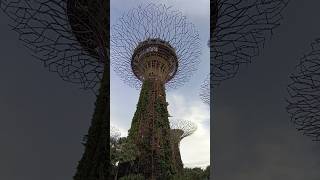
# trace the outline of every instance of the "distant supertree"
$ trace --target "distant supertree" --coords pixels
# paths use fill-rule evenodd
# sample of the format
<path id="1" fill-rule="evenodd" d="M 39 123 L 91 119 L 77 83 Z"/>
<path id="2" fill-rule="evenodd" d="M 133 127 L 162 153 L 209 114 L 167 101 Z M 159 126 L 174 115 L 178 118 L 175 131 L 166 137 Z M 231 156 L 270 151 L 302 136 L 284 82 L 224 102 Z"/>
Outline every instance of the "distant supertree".
<path id="1" fill-rule="evenodd" d="M 109 108 L 108 104 L 109 86 L 109 61 L 107 60 L 108 54 L 109 41 L 108 36 L 109 32 L 108 27 L 109 23 L 107 19 L 109 15 L 109 1 L 105 0 L 94 0 L 90 1 L 74 0 L 52 0 L 48 1 L 30 0 L 1 0 L 1 8 L 9 17 L 13 22 L 10 26 L 19 34 L 19 38 L 27 48 L 31 50 L 33 56 L 41 60 L 50 71 L 57 72 L 62 79 L 69 82 L 80 84 L 83 89 L 92 89 L 97 95 L 96 106 L 89 131 L 86 137 L 85 150 L 84 154 L 78 166 L 74 180 L 102 179 L 107 179 L 108 175 L 109 147 L 105 142 L 109 139 L 108 131 L 109 127 L 108 114 Z"/>
<path id="2" fill-rule="evenodd" d="M 200 94 L 199 94 L 202 101 L 207 104 L 210 105 L 210 74 L 208 74 L 206 78 L 203 82 L 200 88 Z M 211 91 L 213 89 L 212 87 Z"/>
<path id="3" fill-rule="evenodd" d="M 171 134 L 172 152 L 173 150 L 172 157 L 174 160 L 175 166 L 176 166 L 178 171 L 181 172 L 183 169 L 183 163 L 181 158 L 180 149 L 180 143 L 182 139 L 193 134 L 197 129 L 197 125 L 194 123 L 190 121 L 184 120 L 171 119 L 170 122 Z"/>
<path id="4" fill-rule="evenodd" d="M 257 56 L 264 44 L 267 37 L 271 35 L 273 30 L 280 25 L 280 20 L 282 19 L 281 12 L 286 6 L 289 0 L 211 0 L 211 20 L 210 24 L 211 32 L 210 36 L 211 68 L 212 83 L 216 86 L 222 81 L 233 78 L 238 73 L 240 66 L 250 63 L 253 57 Z"/>
<path id="5" fill-rule="evenodd" d="M 136 168 L 132 168 L 135 174 L 139 173 L 144 175 L 146 179 L 168 179 L 174 172 L 173 160 L 171 159 L 170 130 L 167 107 L 165 88 L 175 88 L 184 84 L 190 77 L 195 70 L 199 61 L 200 47 L 199 36 L 193 24 L 189 23 L 181 13 L 163 5 L 150 4 L 145 6 L 140 6 L 123 15 L 115 25 L 111 28 L 111 59 L 114 70 L 130 87 L 139 88 L 142 86 L 136 111 L 129 131 L 128 138 L 133 140 L 142 154 L 136 159 Z"/>
<path id="6" fill-rule="evenodd" d="M 119 129 L 112 125 L 110 125 L 110 139 L 115 140 L 119 139 L 121 135 L 121 133 Z"/>
<path id="7" fill-rule="evenodd" d="M 289 95 L 287 99 L 288 104 L 287 107 L 287 112 L 291 115 L 291 120 L 298 130 L 303 132 L 304 135 L 309 136 L 316 141 L 320 141 L 320 39 L 316 39 L 312 44 L 312 50 L 301 58 L 299 63 L 296 67 L 296 72 L 290 76 L 291 81 L 287 88 Z"/>

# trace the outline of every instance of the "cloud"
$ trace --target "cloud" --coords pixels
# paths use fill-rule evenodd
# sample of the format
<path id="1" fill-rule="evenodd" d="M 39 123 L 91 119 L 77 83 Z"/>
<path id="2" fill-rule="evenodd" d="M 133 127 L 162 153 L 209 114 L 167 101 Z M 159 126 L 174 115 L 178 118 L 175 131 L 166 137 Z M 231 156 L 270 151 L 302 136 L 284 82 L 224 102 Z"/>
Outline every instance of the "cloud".
<path id="1" fill-rule="evenodd" d="M 174 118 L 186 120 L 194 122 L 197 126 L 197 130 L 191 136 L 187 137 L 182 140 L 180 145 L 181 157 L 186 167 L 200 167 L 204 168 L 210 164 L 210 127 L 207 125 L 210 118 L 209 106 L 203 103 L 199 100 L 194 101 L 185 97 L 182 94 L 172 93 L 166 98 L 169 103 L 168 110 L 173 119 Z M 111 124 L 117 127 L 121 131 L 121 136 L 127 136 L 127 132 L 130 127 L 126 127 L 131 123 L 126 123 L 122 120 L 120 121 L 121 117 L 117 117 L 115 114 L 111 114 Z"/>

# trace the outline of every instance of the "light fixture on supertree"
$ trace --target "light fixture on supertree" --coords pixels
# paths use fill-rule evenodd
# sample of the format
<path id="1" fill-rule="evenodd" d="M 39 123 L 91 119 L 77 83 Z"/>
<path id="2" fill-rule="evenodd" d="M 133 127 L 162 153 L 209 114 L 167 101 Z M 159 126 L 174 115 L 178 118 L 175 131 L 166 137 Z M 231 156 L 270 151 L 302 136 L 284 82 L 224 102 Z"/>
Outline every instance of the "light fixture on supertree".
<path id="1" fill-rule="evenodd" d="M 253 58 L 259 55 L 261 49 L 264 45 L 266 39 L 272 35 L 274 29 L 280 25 L 280 21 L 282 18 L 281 13 L 288 3 L 289 0 L 267 0 L 263 1 L 255 0 L 213 0 L 210 2 L 212 11 L 210 17 L 211 15 L 210 27 L 211 31 L 210 38 L 210 57 L 212 80 L 213 86 L 218 86 L 222 81 L 233 78 L 238 72 L 240 67 L 251 62 Z"/>
<path id="2" fill-rule="evenodd" d="M 188 22 L 186 18 L 181 13 L 163 5 L 149 4 L 145 6 L 139 6 L 125 14 L 119 19 L 118 23 L 112 26 L 111 31 L 111 63 L 115 71 L 128 85 L 137 89 L 141 87 L 140 95 L 136 111 L 134 115 L 128 137 L 134 141 L 141 153 L 137 161 L 137 170 L 133 173 L 140 173 L 144 175 L 146 179 L 160 178 L 165 179 L 169 177 L 174 171 L 171 157 L 170 134 L 165 88 L 176 88 L 182 85 L 189 80 L 191 76 L 196 69 L 199 62 L 200 48 L 199 36 L 193 24 Z"/>
<path id="3" fill-rule="evenodd" d="M 11 26 L 19 35 L 19 38 L 27 48 L 31 50 L 33 56 L 42 61 L 44 65 L 50 71 L 57 72 L 62 79 L 71 83 L 80 84 L 81 88 L 92 90 L 97 94 L 96 106 L 89 130 L 87 137 L 86 135 L 85 151 L 81 160 L 78 165 L 76 174 L 74 177 L 75 180 L 96 178 L 100 179 L 107 178 L 109 173 L 108 169 L 109 153 L 109 146 L 105 143 L 109 138 L 108 132 L 109 128 L 108 113 L 109 109 L 108 104 L 109 88 L 109 61 L 107 60 L 109 43 L 108 37 L 109 31 L 108 27 L 109 5 L 109 1 L 105 0 L 94 0 L 90 1 L 78 0 L 53 0 L 49 1 L 25 0 L 1 0 L 1 8 L 9 17 L 13 22 Z"/>
<path id="4" fill-rule="evenodd" d="M 183 168 L 183 163 L 181 158 L 180 149 L 180 144 L 181 140 L 193 134 L 197 129 L 197 125 L 194 123 L 190 121 L 177 119 L 170 119 L 170 126 L 171 130 L 170 130 L 172 150 L 172 157 L 174 160 L 175 167 L 177 168 L 178 172 L 182 172 Z"/>
<path id="5" fill-rule="evenodd" d="M 299 64 L 295 68 L 295 72 L 291 74 L 290 79 L 291 80 L 287 88 L 288 93 L 287 102 L 288 104 L 286 108 L 291 118 L 291 121 L 295 126 L 297 130 L 303 132 L 303 134 L 310 137 L 316 141 L 320 141 L 320 62 L 320 39 L 316 39 L 312 44 L 312 50 L 301 58 Z"/>

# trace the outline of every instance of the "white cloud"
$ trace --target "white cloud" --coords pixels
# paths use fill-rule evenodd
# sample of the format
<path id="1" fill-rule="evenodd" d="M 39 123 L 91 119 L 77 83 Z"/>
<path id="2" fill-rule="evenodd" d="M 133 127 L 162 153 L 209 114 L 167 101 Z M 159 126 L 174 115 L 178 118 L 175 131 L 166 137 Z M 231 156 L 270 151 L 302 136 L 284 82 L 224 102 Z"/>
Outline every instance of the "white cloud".
<path id="1" fill-rule="evenodd" d="M 122 123 L 118 123 L 120 122 L 122 122 L 116 119 L 117 118 L 111 118 L 110 123 L 111 126 L 113 126 L 119 130 L 121 134 L 121 137 L 126 137 L 128 134 L 128 129 L 123 126 Z M 112 117 L 112 115 L 110 116 Z"/>

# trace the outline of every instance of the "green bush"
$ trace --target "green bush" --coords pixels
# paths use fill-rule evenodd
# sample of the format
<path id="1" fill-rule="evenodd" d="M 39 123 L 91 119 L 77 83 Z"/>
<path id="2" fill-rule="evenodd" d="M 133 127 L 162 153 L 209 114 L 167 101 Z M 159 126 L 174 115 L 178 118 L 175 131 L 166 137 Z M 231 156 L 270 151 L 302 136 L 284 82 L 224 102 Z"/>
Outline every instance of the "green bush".
<path id="1" fill-rule="evenodd" d="M 209 180 L 209 176 L 210 176 L 209 172 L 210 166 L 209 166 L 204 170 L 200 168 L 184 168 L 182 174 L 176 175 L 174 176 L 172 180 Z"/>
<path id="2" fill-rule="evenodd" d="M 145 180 L 144 176 L 140 174 L 131 174 L 120 178 L 119 180 Z"/>

